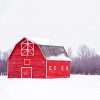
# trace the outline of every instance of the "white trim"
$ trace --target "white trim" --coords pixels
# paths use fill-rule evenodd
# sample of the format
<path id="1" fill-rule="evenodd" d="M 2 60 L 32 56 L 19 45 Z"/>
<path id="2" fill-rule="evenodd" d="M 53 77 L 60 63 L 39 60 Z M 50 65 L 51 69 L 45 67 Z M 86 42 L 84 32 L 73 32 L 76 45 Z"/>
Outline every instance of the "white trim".
<path id="1" fill-rule="evenodd" d="M 61 66 L 61 70 L 64 70 L 64 66 Z"/>
<path id="2" fill-rule="evenodd" d="M 66 70 L 70 70 L 69 69 L 68 67 L 70 66 L 66 66 Z"/>
<path id="3" fill-rule="evenodd" d="M 26 37 L 24 41 L 23 42 L 23 43 L 27 41 L 26 39 L 27 39 Z"/>
<path id="4" fill-rule="evenodd" d="M 43 56 L 46 61 L 46 79 L 47 77 L 47 60 L 42 51 L 38 43 L 34 43 L 37 45 L 38 45 L 39 48 Z"/>
<path id="5" fill-rule="evenodd" d="M 54 66 L 54 70 L 57 70 L 57 68 L 58 67 Z"/>
<path id="6" fill-rule="evenodd" d="M 24 59 L 24 65 L 31 65 L 31 60 L 29 59 Z M 26 64 L 25 61 L 29 61 L 29 64 Z"/>
<path id="7" fill-rule="evenodd" d="M 42 51 L 39 45 L 40 44 L 34 43 L 37 44 L 42 54 L 45 59 L 46 60 L 47 60 Z"/>
<path id="8" fill-rule="evenodd" d="M 48 65 L 49 70 L 52 70 L 50 65 L 49 67 Z"/>
<path id="9" fill-rule="evenodd" d="M 34 43 L 27 39 L 26 40 L 21 42 L 21 55 L 22 56 L 34 56 Z M 26 50 L 26 52 L 28 54 L 24 55 L 22 52 L 23 50 Z M 31 55 L 29 55 L 29 50 L 32 50 L 33 52 L 33 54 Z M 32 49 L 29 49 L 29 44 L 32 44 Z M 25 43 L 27 47 L 28 48 L 24 49 L 25 46 L 23 47 L 22 45 L 24 44 L 25 45 Z M 27 41 L 26 42 L 26 43 L 23 42 Z M 32 43 L 29 43 L 30 42 Z M 25 53 L 25 52 L 24 52 L 24 53 Z"/>
<path id="10" fill-rule="evenodd" d="M 31 79 L 32 77 L 32 67 L 21 67 L 21 78 L 23 78 L 22 75 L 22 69 L 25 68 L 31 68 Z"/>

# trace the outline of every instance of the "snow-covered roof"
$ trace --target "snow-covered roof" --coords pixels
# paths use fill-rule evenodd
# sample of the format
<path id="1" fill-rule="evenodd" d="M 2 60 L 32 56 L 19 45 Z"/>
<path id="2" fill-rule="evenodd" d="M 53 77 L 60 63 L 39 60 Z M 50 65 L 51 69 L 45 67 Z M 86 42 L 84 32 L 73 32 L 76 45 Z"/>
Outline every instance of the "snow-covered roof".
<path id="1" fill-rule="evenodd" d="M 63 46 L 58 46 L 44 45 L 39 45 L 43 53 L 47 60 L 62 60 L 71 61 L 69 57 L 68 56 L 68 55 Z"/>
<path id="2" fill-rule="evenodd" d="M 69 57 L 67 57 L 63 54 L 61 54 L 57 56 L 53 56 L 47 57 L 47 60 L 62 60 L 71 61 Z"/>

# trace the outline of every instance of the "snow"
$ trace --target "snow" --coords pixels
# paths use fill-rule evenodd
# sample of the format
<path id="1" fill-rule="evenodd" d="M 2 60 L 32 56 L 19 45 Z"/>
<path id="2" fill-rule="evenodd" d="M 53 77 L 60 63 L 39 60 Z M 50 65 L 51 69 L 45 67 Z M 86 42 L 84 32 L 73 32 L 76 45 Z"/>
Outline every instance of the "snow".
<path id="1" fill-rule="evenodd" d="M 57 56 L 53 56 L 47 57 L 47 60 L 64 60 L 71 61 L 71 59 L 70 58 L 65 56 L 64 54 L 61 54 Z"/>
<path id="2" fill-rule="evenodd" d="M 49 44 L 50 40 L 46 38 L 33 37 L 26 37 L 27 39 L 35 43 L 40 44 L 45 44 L 43 45 L 48 44 Z"/>
<path id="3" fill-rule="evenodd" d="M 71 78 L 53 79 L 9 79 L 5 77 L 0 76 L 0 100 L 100 100 L 100 76 L 96 76 L 75 75 L 71 75 Z"/>
<path id="4" fill-rule="evenodd" d="M 22 39 L 25 37 L 25 38 L 34 43 L 41 44 L 49 44 L 50 40 L 46 38 L 35 37 L 25 34 L 20 34 L 20 37 L 17 37 L 16 40 L 13 40 L 12 43 L 9 44 L 10 47 L 7 48 L 13 49 L 16 44 Z"/>

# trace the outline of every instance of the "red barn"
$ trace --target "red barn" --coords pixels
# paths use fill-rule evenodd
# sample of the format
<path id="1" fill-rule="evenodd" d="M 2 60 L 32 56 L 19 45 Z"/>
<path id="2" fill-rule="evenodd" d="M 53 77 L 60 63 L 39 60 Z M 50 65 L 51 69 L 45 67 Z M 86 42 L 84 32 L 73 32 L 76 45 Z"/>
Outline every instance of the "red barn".
<path id="1" fill-rule="evenodd" d="M 8 64 L 8 78 L 63 78 L 70 77 L 70 60 L 63 46 L 56 46 L 46 45 L 42 45 L 35 43 L 31 41 L 26 38 L 24 38 L 16 44 L 10 56 L 9 55 Z"/>

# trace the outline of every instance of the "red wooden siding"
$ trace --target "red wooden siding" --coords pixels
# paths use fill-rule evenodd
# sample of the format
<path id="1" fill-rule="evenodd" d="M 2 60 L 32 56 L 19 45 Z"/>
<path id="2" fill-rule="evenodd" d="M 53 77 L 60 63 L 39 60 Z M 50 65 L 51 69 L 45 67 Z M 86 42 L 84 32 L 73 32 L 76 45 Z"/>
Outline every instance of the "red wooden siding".
<path id="1" fill-rule="evenodd" d="M 32 68 L 30 67 L 22 67 L 21 70 L 21 78 L 32 78 Z"/>
<path id="2" fill-rule="evenodd" d="M 70 62 L 68 61 L 69 62 L 65 61 L 51 61 L 49 60 L 47 64 L 47 74 L 48 72 L 47 77 L 50 78 L 59 78 L 70 77 Z M 50 67 L 51 67 L 51 68 L 50 69 Z M 67 67 L 67 68 L 66 69 L 66 67 Z"/>
<path id="3" fill-rule="evenodd" d="M 14 78 L 12 77 L 17 78 L 21 78 L 21 67 L 32 67 L 32 77 L 35 78 L 46 78 L 46 61 L 41 51 L 40 50 L 38 45 L 34 43 L 34 56 L 21 56 L 21 42 L 25 40 L 24 38 L 23 40 L 18 43 L 15 47 L 9 58 L 8 63 L 8 77 L 10 78 Z M 24 63 L 25 61 L 23 60 L 28 59 L 30 60 L 30 65 L 25 65 Z"/>

